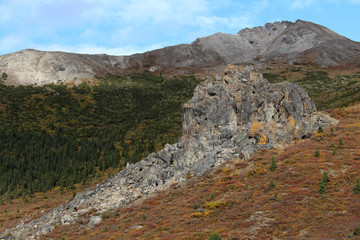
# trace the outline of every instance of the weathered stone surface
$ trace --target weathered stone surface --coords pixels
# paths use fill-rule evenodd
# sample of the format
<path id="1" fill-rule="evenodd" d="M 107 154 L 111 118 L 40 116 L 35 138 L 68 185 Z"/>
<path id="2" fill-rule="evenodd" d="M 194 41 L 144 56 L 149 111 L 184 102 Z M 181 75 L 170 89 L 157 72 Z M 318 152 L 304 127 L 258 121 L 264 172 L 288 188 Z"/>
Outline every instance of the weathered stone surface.
<path id="1" fill-rule="evenodd" d="M 330 119 L 319 119 L 314 104 L 303 89 L 297 85 L 292 83 L 276 84 L 271 84 L 250 66 L 245 67 L 229 66 L 222 77 L 217 77 L 213 80 L 206 80 L 195 88 L 193 98 L 183 106 L 183 137 L 174 145 L 166 144 L 163 150 L 151 154 L 145 159 L 135 164 L 128 164 L 127 168 L 94 188 L 76 195 L 72 201 L 65 205 L 52 210 L 40 218 L 29 223 L 19 225 L 15 228 L 6 230 L 0 237 L 4 239 L 9 232 L 18 239 L 29 239 L 47 231 L 57 224 L 69 224 L 78 221 L 78 214 L 87 212 L 95 208 L 99 214 L 110 209 L 122 207 L 129 203 L 145 197 L 159 190 L 168 188 L 172 183 L 181 183 L 189 171 L 197 175 L 201 175 L 214 166 L 229 159 L 240 158 L 249 159 L 258 148 L 271 148 L 285 143 L 290 143 L 296 138 L 306 137 L 321 124 L 326 124 Z M 99 217 L 92 216 L 89 223 L 90 226 L 100 221 Z M 73 212 L 74 207 L 78 207 L 78 212 Z"/>
<path id="2" fill-rule="evenodd" d="M 39 235 L 47 234 L 53 230 L 55 228 L 49 224 L 45 224 L 39 227 Z"/>
<path id="3" fill-rule="evenodd" d="M 88 226 L 93 227 L 94 225 L 99 223 L 102 222 L 102 218 L 99 216 L 91 216 L 90 220 L 88 224 Z"/>

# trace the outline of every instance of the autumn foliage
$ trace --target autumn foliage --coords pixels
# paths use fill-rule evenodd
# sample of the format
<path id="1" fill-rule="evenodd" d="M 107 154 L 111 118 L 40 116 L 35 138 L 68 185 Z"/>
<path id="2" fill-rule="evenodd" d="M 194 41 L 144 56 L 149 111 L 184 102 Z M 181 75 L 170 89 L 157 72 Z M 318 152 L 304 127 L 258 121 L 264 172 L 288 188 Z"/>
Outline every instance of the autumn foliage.
<path id="1" fill-rule="evenodd" d="M 201 177 L 190 177 L 184 186 L 173 185 L 168 189 L 141 202 L 122 208 L 111 210 L 101 223 L 92 228 L 87 227 L 90 216 L 87 212 L 81 215 L 82 223 L 59 226 L 52 232 L 42 237 L 42 239 L 119 239 L 207 239 L 216 232 L 223 239 L 356 239 L 360 228 L 360 210 L 358 200 L 358 181 L 360 174 L 360 162 L 358 157 L 360 150 L 360 104 L 346 108 L 329 110 L 330 115 L 341 120 L 338 125 L 323 128 L 324 137 L 320 140 L 314 139 L 298 140 L 295 144 L 279 149 L 261 150 L 249 161 L 235 159 Z M 272 159 L 276 159 L 276 170 L 272 171 L 270 169 Z M 320 184 L 324 185 L 326 192 L 319 194 Z M 318 158 L 314 156 L 317 147 L 320 153 Z M 0 212 L 5 210 L 5 206 L 0 206 Z"/>
<path id="2" fill-rule="evenodd" d="M 187 184 L 180 188 L 175 185 L 169 189 L 141 203 L 124 208 L 114 210 L 118 215 L 113 214 L 101 223 L 83 233 L 86 227 L 77 224 L 69 226 L 61 226 L 42 239 L 60 239 L 64 236 L 68 239 L 207 239 L 217 232 L 222 239 L 346 239 L 358 232 L 353 230 L 360 226 L 358 196 L 354 190 L 360 175 L 360 163 L 357 159 L 360 139 L 360 104 L 352 107 L 330 110 L 331 115 L 341 120 L 338 125 L 324 128 L 324 138 L 320 140 L 314 139 L 300 140 L 284 149 L 262 150 L 249 161 L 235 160 L 199 178 L 189 178 Z M 325 194 L 319 194 L 319 185 L 323 181 L 326 190 Z M 276 171 L 269 171 L 272 159 L 276 159 Z M 314 155 L 317 146 L 321 153 L 318 159 Z M 142 225 L 142 228 L 131 230 L 135 225 Z M 339 138 L 344 144 L 339 148 Z M 335 147 L 337 154 L 332 154 Z M 146 220 L 141 216 L 146 215 Z M 103 231 L 106 226 L 108 231 Z"/>

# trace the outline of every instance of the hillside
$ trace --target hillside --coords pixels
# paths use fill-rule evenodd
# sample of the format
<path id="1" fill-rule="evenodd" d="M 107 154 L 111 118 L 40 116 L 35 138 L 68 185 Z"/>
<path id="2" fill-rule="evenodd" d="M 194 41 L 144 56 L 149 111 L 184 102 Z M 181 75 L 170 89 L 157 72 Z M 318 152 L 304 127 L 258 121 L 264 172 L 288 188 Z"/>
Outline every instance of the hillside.
<path id="1" fill-rule="evenodd" d="M 0 56 L 0 73 L 6 73 L 5 83 L 11 85 L 42 85 L 63 82 L 92 82 L 98 77 L 104 77 L 108 74 L 117 75 L 124 75 L 138 72 L 151 71 L 164 76 L 194 75 L 200 77 L 205 77 L 213 73 L 221 74 L 226 64 L 238 64 L 251 63 L 262 67 L 268 62 L 282 60 L 285 65 L 290 65 L 296 62 L 311 64 L 317 67 L 326 68 L 336 66 L 348 67 L 348 63 L 360 65 L 360 43 L 352 41 L 334 32 L 323 26 L 313 23 L 299 20 L 294 23 L 285 21 L 269 23 L 264 26 L 241 30 L 236 34 L 219 33 L 206 37 L 197 39 L 190 44 L 183 44 L 129 56 L 89 55 L 58 52 L 43 52 L 31 49 Z"/>
<path id="2" fill-rule="evenodd" d="M 325 128 L 323 133 L 317 133 L 310 139 L 298 141 L 294 144 L 281 148 L 260 151 L 248 161 L 236 159 L 226 163 L 219 168 L 211 170 L 202 177 L 189 176 L 185 186 L 175 185 L 144 202 L 102 213 L 104 221 L 92 228 L 87 227 L 90 213 L 83 213 L 81 224 L 60 226 L 50 234 L 45 235 L 41 239 L 182 239 L 205 239 L 217 232 L 224 239 L 358 239 L 360 232 L 358 194 L 360 187 L 356 182 L 360 175 L 360 147 L 358 143 L 360 139 L 360 104 L 349 107 L 330 110 L 329 113 L 340 120 L 339 124 Z M 319 193 L 325 171 L 330 181 L 325 179 L 324 192 Z M 277 167 L 271 172 L 271 158 L 274 158 Z M 316 149 L 319 149 L 319 156 L 315 157 Z"/>
<path id="3" fill-rule="evenodd" d="M 287 143 L 291 143 L 294 139 L 305 138 L 320 125 L 326 125 L 333 120 L 317 113 L 315 106 L 305 91 L 297 85 L 290 83 L 270 84 L 252 66 L 228 66 L 221 79 L 213 80 L 209 79 L 196 87 L 192 98 L 184 104 L 182 112 L 183 134 L 177 143 L 171 145 L 167 144 L 162 150 L 151 154 L 141 161 L 134 164 L 130 164 L 123 170 L 96 187 L 75 195 L 71 201 L 47 212 L 42 217 L 5 231 L 3 236 L 12 235 L 18 238 L 25 238 L 48 233 L 59 225 L 70 224 L 82 221 L 82 214 L 92 212 L 91 222 L 104 220 L 97 216 L 95 212 L 103 213 L 111 209 L 123 207 L 139 198 L 145 198 L 157 191 L 166 189 L 174 183 L 181 183 L 189 173 L 201 176 L 209 169 L 234 158 L 248 159 L 257 151 L 263 148 L 270 149 Z M 74 207 L 78 208 L 79 212 L 71 213 Z"/>
<path id="4" fill-rule="evenodd" d="M 167 80 L 149 73 L 131 75 L 126 77 L 107 76 L 94 86 L 89 86 L 84 83 L 80 86 L 50 85 L 43 87 L 20 86 L 11 87 L 0 84 L 0 201 L 10 201 L 15 198 L 22 197 L 30 197 L 37 192 L 45 192 L 56 186 L 66 190 L 74 188 L 74 184 L 84 183 L 96 178 L 109 168 L 116 170 L 122 169 L 129 163 L 137 162 L 153 151 L 161 149 L 165 143 L 174 143 L 181 135 L 181 105 L 191 97 L 193 89 L 199 80 L 192 77 L 183 77 Z"/>

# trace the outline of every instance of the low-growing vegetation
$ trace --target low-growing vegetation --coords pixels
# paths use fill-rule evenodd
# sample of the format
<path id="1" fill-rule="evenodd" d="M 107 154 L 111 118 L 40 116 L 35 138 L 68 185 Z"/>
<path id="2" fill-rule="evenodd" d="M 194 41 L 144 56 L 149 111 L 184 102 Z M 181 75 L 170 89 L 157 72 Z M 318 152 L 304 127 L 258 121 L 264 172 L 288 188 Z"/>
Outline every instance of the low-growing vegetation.
<path id="1" fill-rule="evenodd" d="M 287 81 L 294 82 L 300 85 L 308 92 L 310 97 L 315 103 L 318 109 L 322 110 L 327 109 L 348 106 L 353 103 L 360 101 L 360 76 L 359 72 L 347 75 L 339 75 L 330 77 L 328 72 L 324 70 L 321 71 L 307 67 L 307 70 L 302 70 L 296 67 L 296 71 L 292 70 L 284 71 L 279 73 L 269 72 L 264 73 L 263 75 L 270 83 L 277 83 Z M 299 71 L 303 71 L 297 75 L 292 75 L 288 72 L 299 72 Z"/>
<path id="2" fill-rule="evenodd" d="M 338 125 L 323 128 L 324 137 L 320 140 L 314 139 L 298 140 L 295 144 L 279 149 L 267 150 L 263 149 L 247 162 L 237 158 L 214 171 L 209 171 L 205 176 L 188 178 L 186 185 L 180 188 L 176 185 L 138 204 L 114 210 L 118 215 L 113 214 L 90 230 L 84 225 L 61 226 L 41 239 L 58 239 L 65 235 L 70 239 L 218 239 L 284 239 L 288 238 L 301 239 L 348 239 L 360 235 L 358 218 L 360 211 L 358 204 L 358 180 L 360 173 L 360 118 L 360 104 L 351 107 L 329 110 L 330 115 L 341 120 Z M 277 168 L 273 171 L 267 171 L 271 165 L 270 159 L 276 159 Z M 319 157 L 314 156 L 316 146 L 321 153 Z M 321 183 L 327 192 L 319 194 Z M 332 143 L 338 143 L 341 138 L 343 143 L 342 147 Z M 332 152 L 334 147 L 337 152 L 334 156 Z M 103 231 L 106 226 L 108 231 Z"/>

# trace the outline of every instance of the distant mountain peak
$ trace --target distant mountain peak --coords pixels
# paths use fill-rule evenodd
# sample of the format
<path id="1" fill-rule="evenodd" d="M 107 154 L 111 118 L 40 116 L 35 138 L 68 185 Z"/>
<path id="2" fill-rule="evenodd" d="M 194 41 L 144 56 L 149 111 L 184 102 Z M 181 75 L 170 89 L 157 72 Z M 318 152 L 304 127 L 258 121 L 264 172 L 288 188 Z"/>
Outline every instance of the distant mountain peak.
<path id="1" fill-rule="evenodd" d="M 43 52 L 31 49 L 24 50 L 16 53 L 0 56 L 0 72 L 6 72 L 8 76 L 6 83 L 14 85 L 23 84 L 33 84 L 42 85 L 50 83 L 67 82 L 92 79 L 96 76 L 103 76 L 110 73 L 118 75 L 147 70 L 159 72 L 165 75 L 179 75 L 186 74 L 205 75 L 211 73 L 221 72 L 227 64 L 252 63 L 260 64 L 268 59 L 281 58 L 288 62 L 300 61 L 305 58 L 312 63 L 321 66 L 334 66 L 356 61 L 360 61 L 360 44 L 344 37 L 323 26 L 314 23 L 301 20 L 295 22 L 279 21 L 252 28 L 246 28 L 241 30 L 236 34 L 217 33 L 207 37 L 197 39 L 190 44 L 181 44 L 143 53 L 125 56 L 94 55 L 57 52 Z"/>

